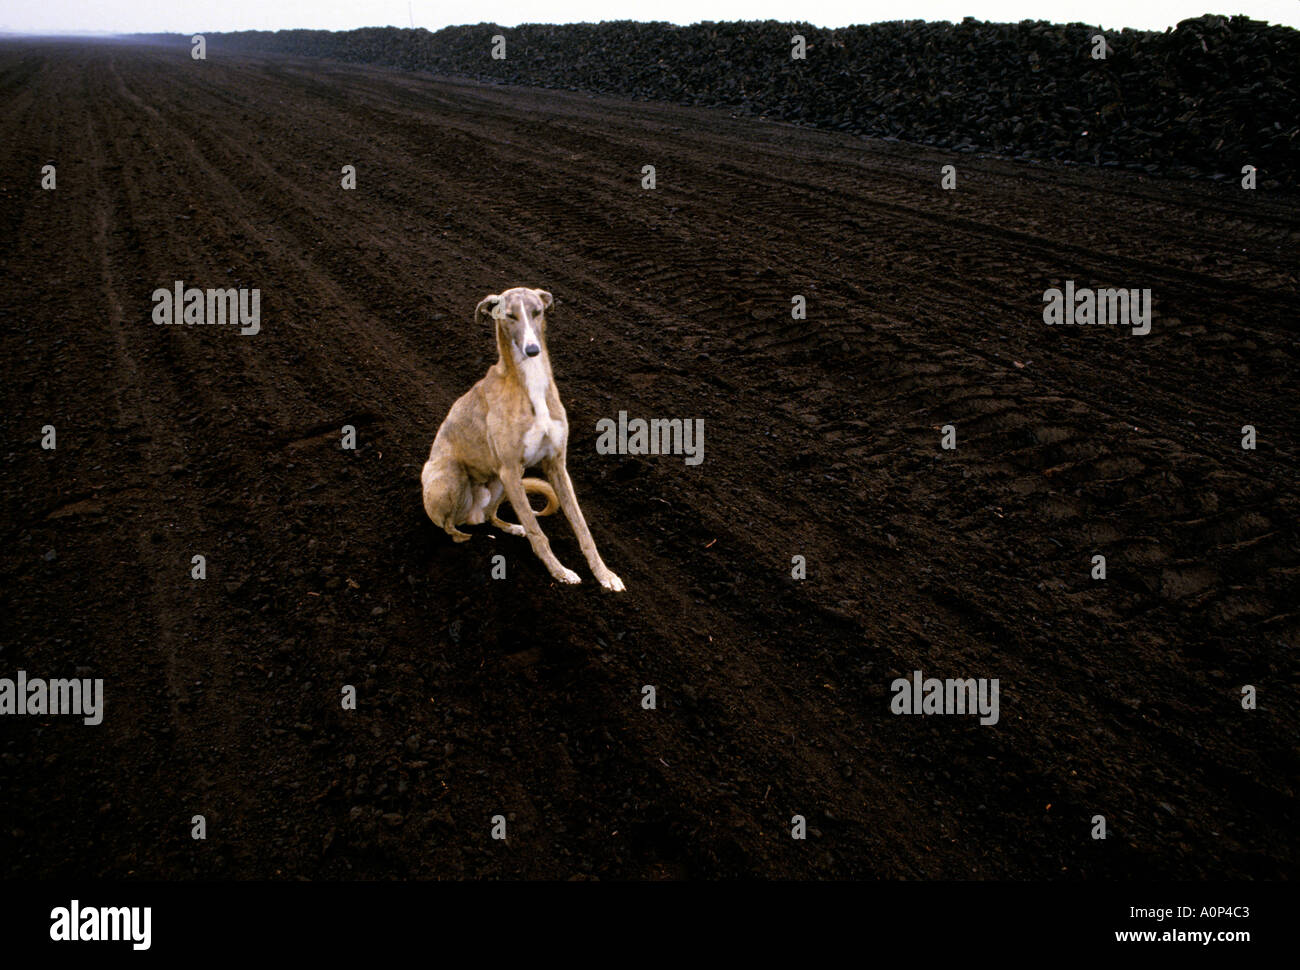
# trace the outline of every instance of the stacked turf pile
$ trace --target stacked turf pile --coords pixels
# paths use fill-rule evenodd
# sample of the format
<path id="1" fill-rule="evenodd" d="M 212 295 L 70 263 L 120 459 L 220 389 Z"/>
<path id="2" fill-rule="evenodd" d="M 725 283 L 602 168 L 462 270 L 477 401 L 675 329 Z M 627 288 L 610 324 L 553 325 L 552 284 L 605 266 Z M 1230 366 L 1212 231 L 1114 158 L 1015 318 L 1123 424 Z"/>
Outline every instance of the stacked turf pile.
<path id="1" fill-rule="evenodd" d="M 774 22 L 702 23 L 685 28 L 663 23 L 612 22 L 580 25 L 462 26 L 436 31 L 377 28 L 340 32 L 298 30 L 207 35 L 210 58 L 225 50 L 317 56 L 517 84 L 537 85 L 696 105 L 725 106 L 758 116 L 947 147 L 1140 169 L 1155 173 L 1237 178 L 1244 164 L 1257 166 L 1261 185 L 1300 183 L 1300 31 L 1239 17 L 1205 15 L 1162 33 L 1028 22 L 1018 24 L 895 22 L 835 29 Z M 795 34 L 806 38 L 806 58 L 791 59 Z M 505 59 L 492 58 L 493 36 L 505 36 Z M 1106 58 L 1094 58 L 1098 32 L 1105 35 Z"/>

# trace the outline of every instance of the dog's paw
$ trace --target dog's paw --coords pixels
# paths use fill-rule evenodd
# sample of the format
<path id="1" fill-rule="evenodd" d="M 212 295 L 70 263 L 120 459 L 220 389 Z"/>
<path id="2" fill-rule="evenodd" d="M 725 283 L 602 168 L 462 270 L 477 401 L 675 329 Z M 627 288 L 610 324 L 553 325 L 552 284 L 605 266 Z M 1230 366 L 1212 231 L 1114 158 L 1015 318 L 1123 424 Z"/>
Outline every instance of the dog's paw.
<path id="1" fill-rule="evenodd" d="M 575 572 L 565 567 L 561 567 L 561 572 L 553 577 L 558 581 L 567 584 L 579 584 L 582 578 Z"/>
<path id="2" fill-rule="evenodd" d="M 610 572 L 600 580 L 601 585 L 606 589 L 615 592 L 620 592 L 625 591 L 625 586 L 621 579 L 614 573 Z"/>

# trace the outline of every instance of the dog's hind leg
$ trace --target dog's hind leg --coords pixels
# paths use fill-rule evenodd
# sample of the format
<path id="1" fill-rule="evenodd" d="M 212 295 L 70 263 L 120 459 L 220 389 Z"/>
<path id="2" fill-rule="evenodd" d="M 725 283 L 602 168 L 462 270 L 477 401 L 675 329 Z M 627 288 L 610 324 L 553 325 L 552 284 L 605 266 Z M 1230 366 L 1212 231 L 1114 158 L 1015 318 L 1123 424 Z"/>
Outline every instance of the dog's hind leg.
<path id="1" fill-rule="evenodd" d="M 504 486 L 498 478 L 490 486 L 492 494 L 487 513 L 488 521 L 508 534 L 520 537 L 526 537 L 526 532 L 523 526 L 501 520 L 497 515 L 497 511 L 504 498 Z"/>
<path id="2" fill-rule="evenodd" d="M 546 506 L 540 510 L 534 510 L 535 518 L 553 514 L 559 507 L 559 501 L 552 487 L 546 481 L 536 478 L 526 477 L 520 480 L 526 494 L 536 493 L 546 497 Z M 503 497 L 503 487 L 498 482 L 494 486 L 488 519 L 495 525 L 514 536 L 525 537 L 526 533 L 522 526 L 503 521 L 495 514 Z"/>
<path id="3" fill-rule="evenodd" d="M 471 487 L 467 476 L 459 465 L 453 462 L 437 461 L 431 456 L 421 471 L 423 505 L 431 521 L 458 542 L 463 542 L 473 538 L 455 527 L 464 520 L 464 515 L 472 498 Z"/>
<path id="4" fill-rule="evenodd" d="M 466 524 L 481 524 L 485 521 L 487 508 L 493 501 L 492 493 L 488 486 L 471 485 L 469 489 L 470 505 L 465 518 Z"/>

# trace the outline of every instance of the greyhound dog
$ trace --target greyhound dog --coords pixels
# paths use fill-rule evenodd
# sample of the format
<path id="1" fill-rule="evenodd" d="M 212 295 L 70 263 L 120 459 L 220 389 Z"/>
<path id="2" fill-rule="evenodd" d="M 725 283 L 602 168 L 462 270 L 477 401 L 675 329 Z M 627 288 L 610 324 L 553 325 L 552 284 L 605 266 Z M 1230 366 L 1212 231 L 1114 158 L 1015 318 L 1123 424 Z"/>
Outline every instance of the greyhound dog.
<path id="1" fill-rule="evenodd" d="M 512 535 L 528 537 L 534 552 L 557 581 L 572 584 L 580 582 L 580 576 L 559 563 L 537 521 L 537 515 L 547 515 L 562 507 L 593 573 L 605 590 L 624 591 L 624 583 L 602 562 L 580 508 L 566 467 L 568 422 L 553 379 L 545 338 L 545 311 L 553 305 L 552 295 L 545 290 L 517 287 L 484 298 L 476 307 L 475 322 L 494 321 L 499 359 L 483 378 L 455 402 L 439 428 L 421 475 L 424 508 L 432 521 L 459 543 L 472 537 L 456 528 L 461 524 L 480 524 L 487 520 Z M 502 522 L 495 513 L 503 498 L 513 506 L 521 525 Z M 535 514 L 526 496 L 530 492 L 546 496 L 547 506 Z M 548 480 L 522 477 L 525 468 L 540 465 Z"/>

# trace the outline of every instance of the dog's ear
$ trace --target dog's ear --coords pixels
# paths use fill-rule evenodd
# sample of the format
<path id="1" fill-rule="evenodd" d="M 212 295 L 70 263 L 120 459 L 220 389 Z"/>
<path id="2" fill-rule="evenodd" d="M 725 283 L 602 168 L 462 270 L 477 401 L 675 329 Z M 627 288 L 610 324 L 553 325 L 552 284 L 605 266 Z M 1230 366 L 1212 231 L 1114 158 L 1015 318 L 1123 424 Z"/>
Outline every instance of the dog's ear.
<path id="1" fill-rule="evenodd" d="M 538 289 L 534 289 L 532 292 L 542 301 L 545 309 L 549 309 L 553 303 L 553 298 L 551 293 L 547 291 Z"/>
<path id="2" fill-rule="evenodd" d="M 498 305 L 501 299 L 500 294 L 486 296 L 476 307 L 476 320 L 485 317 L 490 317 L 494 308 Z"/>

